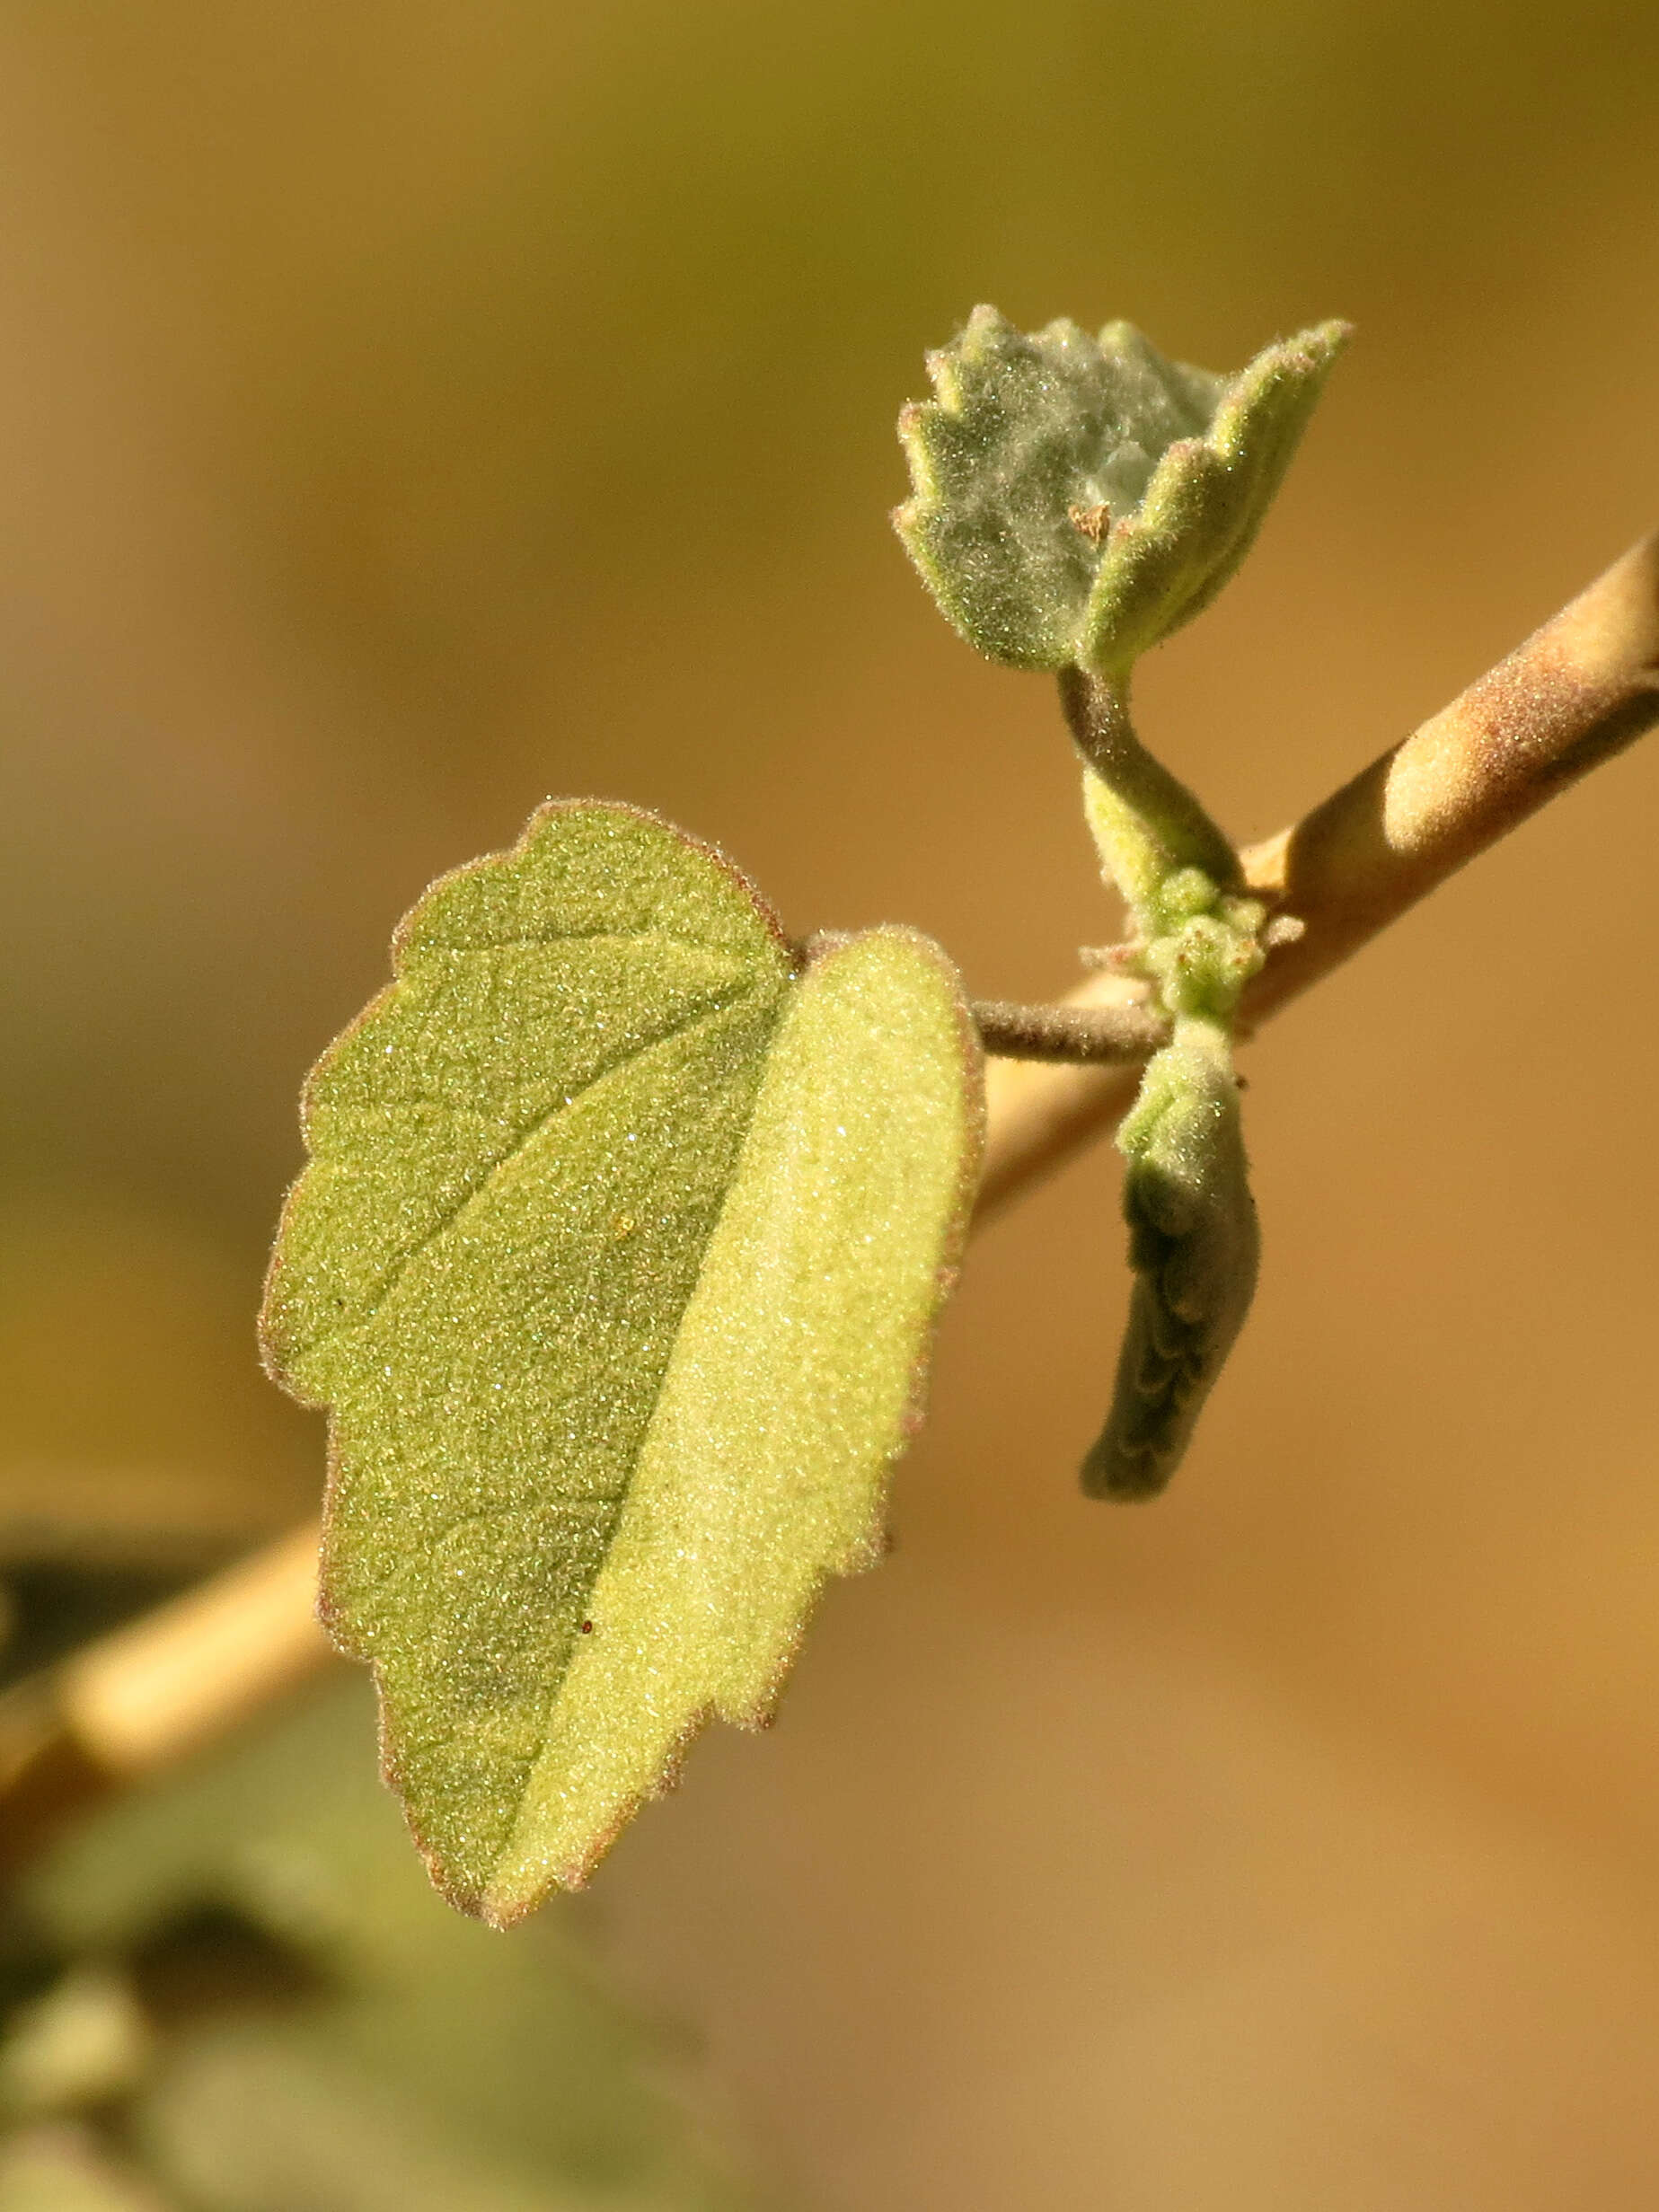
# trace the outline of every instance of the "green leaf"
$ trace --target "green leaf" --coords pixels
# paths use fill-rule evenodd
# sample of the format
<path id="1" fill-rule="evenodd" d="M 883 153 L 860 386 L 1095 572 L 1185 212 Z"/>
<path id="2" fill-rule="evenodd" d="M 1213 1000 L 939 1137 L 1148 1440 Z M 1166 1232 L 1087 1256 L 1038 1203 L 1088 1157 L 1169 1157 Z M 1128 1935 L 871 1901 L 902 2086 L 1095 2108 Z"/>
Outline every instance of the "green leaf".
<path id="1" fill-rule="evenodd" d="M 1258 529 L 1347 329 L 1329 322 L 1267 348 L 1231 378 L 1167 360 L 1128 322 L 1109 322 L 1096 339 L 1065 319 L 1027 336 L 989 306 L 978 307 L 954 344 L 928 358 L 937 398 L 908 407 L 899 419 L 915 494 L 894 516 L 899 533 L 947 618 L 969 642 L 995 661 L 1052 671 L 1074 664 L 1115 674 L 1201 610 L 1236 568 Z"/>
<path id="2" fill-rule="evenodd" d="M 929 1341 L 977 1167 L 976 1046 L 953 970 L 927 940 L 894 930 L 823 945 L 802 973 L 775 921 L 726 862 L 662 823 L 625 808 L 577 802 L 543 808 L 516 848 L 440 881 L 399 931 L 395 983 L 322 1060 L 306 1096 L 313 1163 L 289 1199 L 268 1297 L 265 1342 L 274 1374 L 335 1416 L 323 1579 L 325 1613 L 343 1645 L 375 1662 L 384 1696 L 385 1760 L 437 1882 L 454 1901 L 500 1924 L 528 1911 L 554 1882 L 579 1883 L 709 1714 L 756 1723 L 771 1712 L 818 1586 L 878 1555 L 884 1471 L 908 1435 Z"/>
<path id="3" fill-rule="evenodd" d="M 1259 1238 L 1240 1127 L 1237 1086 L 1225 1031 L 1209 1020 L 1181 1019 L 1171 1044 L 1153 1057 L 1116 1140 L 1128 1162 L 1123 1197 L 1135 1278 L 1109 1419 L 1082 1468 L 1083 1489 L 1090 1495 L 1131 1500 L 1152 1496 L 1163 1488 L 1184 1453 L 1208 1393 L 1249 1312 L 1258 1267 Z"/>

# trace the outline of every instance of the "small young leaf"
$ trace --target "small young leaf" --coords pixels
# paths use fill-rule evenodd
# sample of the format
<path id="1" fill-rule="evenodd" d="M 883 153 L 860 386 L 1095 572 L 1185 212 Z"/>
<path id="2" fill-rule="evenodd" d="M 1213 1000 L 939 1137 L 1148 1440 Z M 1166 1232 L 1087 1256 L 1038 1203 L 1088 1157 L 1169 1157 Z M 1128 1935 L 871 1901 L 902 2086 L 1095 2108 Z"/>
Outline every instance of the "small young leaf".
<path id="1" fill-rule="evenodd" d="M 1266 348 L 1223 387 L 1213 415 L 1202 438 L 1179 438 L 1162 452 L 1139 505 L 1114 524 L 1103 551 L 1084 617 L 1078 660 L 1090 669 L 1125 674 L 1135 659 L 1204 610 L 1236 570 L 1253 542 L 1293 457 L 1349 326 L 1330 321 Z"/>
<path id="2" fill-rule="evenodd" d="M 529 1909 L 553 1882 L 578 1883 L 710 1714 L 754 1723 L 771 1711 L 818 1585 L 877 1555 L 883 1478 L 911 1423 L 930 1335 L 977 1168 L 976 1047 L 954 973 L 936 948 L 909 932 L 881 930 L 825 947 L 798 981 L 790 947 L 748 886 L 719 858 L 649 815 L 587 802 L 544 807 L 516 848 L 440 881 L 399 931 L 395 983 L 324 1058 L 307 1091 L 312 1164 L 289 1199 L 267 1301 L 266 1347 L 277 1378 L 335 1416 L 323 1606 L 341 1643 L 375 1663 L 383 1695 L 386 1761 L 438 1883 L 455 1901 L 502 1924 Z"/>
<path id="3" fill-rule="evenodd" d="M 980 306 L 955 342 L 928 359 L 937 398 L 908 407 L 899 419 L 915 496 L 895 514 L 896 525 L 945 615 L 966 639 L 991 658 L 1020 667 L 1057 670 L 1072 664 L 1115 674 L 1206 605 L 1244 557 L 1280 480 L 1347 328 L 1331 322 L 1268 348 L 1232 378 L 1165 359 L 1132 324 L 1110 322 L 1096 339 L 1065 319 L 1027 336 L 988 306 Z"/>
<path id="4" fill-rule="evenodd" d="M 1172 1043 L 1149 1062 L 1138 1097 L 1116 1140 L 1127 1159 L 1124 1199 L 1135 1278 L 1109 1419 L 1082 1468 L 1083 1487 L 1090 1495 L 1130 1500 L 1150 1497 L 1162 1489 L 1183 1455 L 1205 1398 L 1247 1316 L 1254 1291 L 1259 1256 L 1257 1220 L 1249 1186 L 1236 1087 L 1225 1033 L 1209 1021 L 1182 1020 Z"/>

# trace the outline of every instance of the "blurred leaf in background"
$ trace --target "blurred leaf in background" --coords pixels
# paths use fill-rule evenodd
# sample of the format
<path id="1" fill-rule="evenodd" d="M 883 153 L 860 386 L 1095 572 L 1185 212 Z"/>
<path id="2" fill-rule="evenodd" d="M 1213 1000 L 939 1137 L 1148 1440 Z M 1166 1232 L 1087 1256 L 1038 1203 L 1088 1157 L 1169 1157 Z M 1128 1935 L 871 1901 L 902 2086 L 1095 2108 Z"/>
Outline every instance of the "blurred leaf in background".
<path id="1" fill-rule="evenodd" d="M 371 1699 L 357 1681 L 322 1691 L 234 1749 L 96 1820 L 27 1883 L 10 1945 L 10 2006 L 0 2056 L 0 2208 L 23 2212 L 28 2168 L 111 2161 L 110 2203 L 130 2161 L 172 2201 L 220 2212 L 735 2212 L 757 2201 L 675 2093 L 663 2043 L 599 1991 L 558 1913 L 507 1939 L 463 1920 L 435 1898 L 375 1771 Z"/>

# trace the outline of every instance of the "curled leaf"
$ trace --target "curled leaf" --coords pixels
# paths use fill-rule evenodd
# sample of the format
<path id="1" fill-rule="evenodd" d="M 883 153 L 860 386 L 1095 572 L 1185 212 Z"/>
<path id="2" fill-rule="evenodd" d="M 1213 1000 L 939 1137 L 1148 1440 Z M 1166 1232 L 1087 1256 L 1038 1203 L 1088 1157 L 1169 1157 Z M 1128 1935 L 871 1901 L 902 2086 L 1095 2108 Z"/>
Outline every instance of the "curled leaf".
<path id="1" fill-rule="evenodd" d="M 965 639 L 990 657 L 1016 666 L 1055 670 L 1074 664 L 1114 675 L 1202 609 L 1238 567 L 1266 513 L 1347 329 L 1329 322 L 1266 348 L 1236 376 L 1220 375 L 1164 358 L 1131 323 L 1109 322 L 1096 339 L 1065 319 L 1028 336 L 989 306 L 980 306 L 955 342 L 928 358 L 936 398 L 908 407 L 899 419 L 915 495 L 895 513 L 896 526 L 942 611 Z"/>
<path id="2" fill-rule="evenodd" d="M 1182 1458 L 1205 1401 L 1247 1315 L 1258 1271 L 1259 1238 L 1242 1140 L 1237 1088 L 1224 1032 L 1208 1021 L 1182 1020 L 1172 1043 L 1150 1061 L 1135 1103 L 1118 1134 L 1127 1162 L 1124 1198 L 1135 1277 L 1110 1411 L 1104 1432 L 1083 1464 L 1082 1486 L 1090 1495 L 1134 1501 L 1160 1492 Z"/>
<path id="3" fill-rule="evenodd" d="M 334 1417 L 322 1600 L 337 1639 L 377 1669 L 386 1762 L 438 1884 L 456 1902 L 501 1924 L 528 1910 L 554 1882 L 579 1883 L 710 1714 L 754 1723 L 771 1710 L 819 1585 L 878 1555 L 885 1469 L 905 1443 L 976 1168 L 980 1107 L 975 1043 L 954 972 L 934 946 L 907 931 L 878 930 L 825 947 L 803 973 L 775 921 L 725 861 L 652 816 L 584 801 L 544 807 L 512 851 L 466 867 L 428 891 L 398 932 L 394 983 L 325 1056 L 306 1093 L 312 1163 L 288 1200 L 263 1326 L 272 1372 Z"/>

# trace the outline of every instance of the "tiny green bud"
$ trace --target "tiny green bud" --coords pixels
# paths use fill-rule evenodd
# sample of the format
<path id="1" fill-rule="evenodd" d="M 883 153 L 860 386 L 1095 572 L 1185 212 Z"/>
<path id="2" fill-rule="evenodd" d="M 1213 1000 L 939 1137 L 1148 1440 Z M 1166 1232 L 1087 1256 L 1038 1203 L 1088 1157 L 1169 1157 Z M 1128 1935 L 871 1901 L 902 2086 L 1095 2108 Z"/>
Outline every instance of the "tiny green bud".
<path id="1" fill-rule="evenodd" d="M 1217 912 L 1198 913 L 1147 944 L 1142 956 L 1145 972 L 1157 982 L 1160 1000 L 1170 1015 L 1225 1023 L 1230 1020 L 1243 986 L 1261 969 L 1265 956 L 1255 931 L 1239 929 Z"/>
<path id="2" fill-rule="evenodd" d="M 1205 1400 L 1249 1311 L 1257 1272 L 1259 1240 L 1240 1128 L 1237 1088 L 1225 1034 L 1212 1023 L 1179 1021 L 1174 1041 L 1149 1062 L 1139 1096 L 1116 1140 L 1127 1160 L 1124 1198 L 1135 1279 L 1111 1409 L 1104 1432 L 1084 1463 L 1081 1484 L 1089 1495 L 1128 1500 L 1150 1497 L 1162 1489 L 1185 1451 Z"/>
<path id="3" fill-rule="evenodd" d="M 1203 869 L 1191 867 L 1178 868 L 1165 878 L 1159 890 L 1159 904 L 1172 926 L 1181 921 L 1209 912 L 1216 906 L 1219 887 Z"/>

